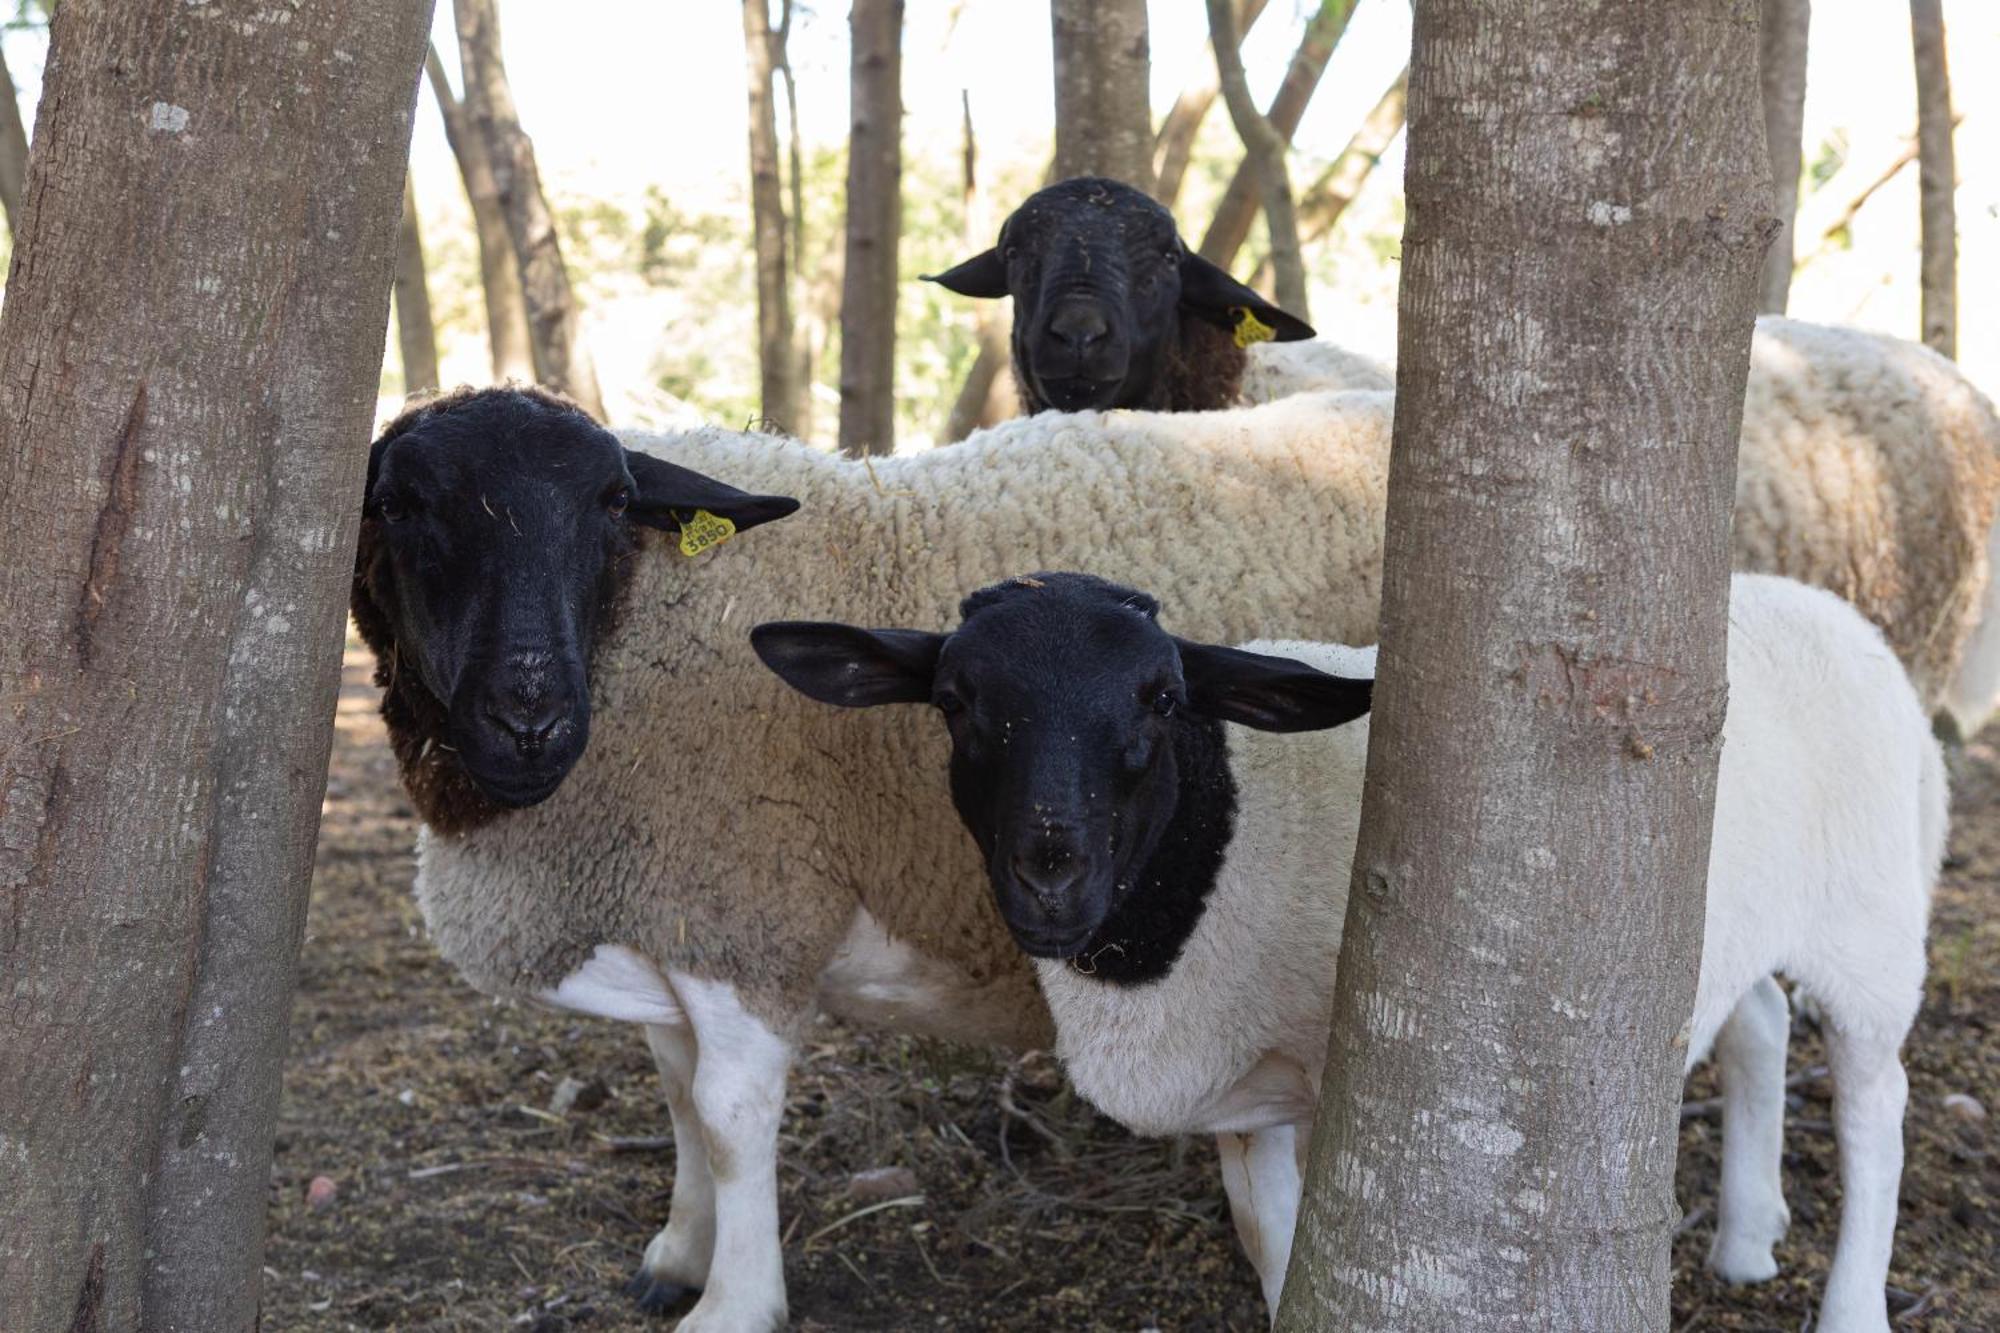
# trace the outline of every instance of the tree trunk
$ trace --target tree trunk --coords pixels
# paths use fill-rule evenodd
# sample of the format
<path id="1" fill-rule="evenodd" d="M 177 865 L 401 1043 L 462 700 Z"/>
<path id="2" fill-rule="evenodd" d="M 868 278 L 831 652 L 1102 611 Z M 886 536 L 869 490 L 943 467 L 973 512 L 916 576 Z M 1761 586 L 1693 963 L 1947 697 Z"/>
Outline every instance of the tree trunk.
<path id="1" fill-rule="evenodd" d="M 1055 180 L 1085 175 L 1107 176 L 1149 192 L 1153 189 L 1149 30 L 1145 0 L 1052 0 L 1056 139 Z"/>
<path id="2" fill-rule="evenodd" d="M 1404 124 L 1408 74 L 1407 65 L 1366 116 L 1338 157 L 1298 199 L 1297 208 L 1301 243 L 1313 242 L 1330 233 L 1355 198 Z M 1249 282 L 1255 288 L 1269 280 L 1271 261 L 1268 251 L 1259 261 Z"/>
<path id="3" fill-rule="evenodd" d="M 1775 211 L 1783 225 L 1767 254 L 1761 281 L 1760 311 L 1782 314 L 1786 308 L 1796 249 L 1794 222 L 1797 210 L 1799 177 L 1801 172 L 1803 112 L 1806 86 L 1810 0 L 1762 0 L 1760 64 L 1766 143 L 1771 168 Z"/>
<path id="4" fill-rule="evenodd" d="M 1008 348 L 1011 302 L 1003 300 L 977 303 L 977 355 L 948 413 L 941 438 L 946 443 L 961 441 L 974 431 L 1018 412 L 1018 395 L 1014 392 Z M 963 237 L 967 252 L 975 252 L 990 243 L 993 235 L 990 194 L 985 190 L 978 169 L 978 153 L 968 94 L 962 93 L 962 177 Z"/>
<path id="5" fill-rule="evenodd" d="M 488 328 L 492 375 L 496 382 L 535 380 L 535 370 L 519 268 L 483 138 L 466 120 L 465 112 L 452 92 L 443 66 L 434 48 L 427 48 L 427 72 L 448 141 L 459 166 L 462 183 L 474 220 Z"/>
<path id="6" fill-rule="evenodd" d="M 22 210 L 28 153 L 28 140 L 20 112 L 18 93 L 5 62 L 4 50 L 0 48 L 0 208 L 4 208 L 10 232 L 18 237 L 23 225 Z"/>
<path id="7" fill-rule="evenodd" d="M 1380 663 L 1366 790 L 1309 1182 L 1278 1329 L 1534 1329 L 1560 1333 L 1666 1328 L 1679 1093 L 1703 924 L 1704 888 L 1722 715 L 1733 471 L 1761 259 L 1772 228 L 1760 123 L 1754 0 L 1695 0 L 1675 6 L 1425 0 L 1415 12 L 1395 436 L 1389 484 Z"/>
<path id="8" fill-rule="evenodd" d="M 605 415 L 594 368 L 581 338 L 579 310 L 561 250 L 553 216 L 544 193 L 531 140 L 522 129 L 504 66 L 496 0 L 453 0 L 465 83 L 465 111 L 484 148 L 517 263 L 537 379 L 574 399 L 600 421 Z"/>
<path id="9" fill-rule="evenodd" d="M 409 394 L 439 387 L 438 359 L 413 182 L 406 173 L 396 247 L 394 279 L 394 302 L 405 394 Z"/>
<path id="10" fill-rule="evenodd" d="M 227 22 L 188 7 L 65 0 L 56 8 L 27 194 L 35 201 L 16 250 L 0 331 L 0 675 L 0 1177 L 0 1326 L 10 1330 L 251 1330 L 256 1323 L 273 1122 L 326 765 L 362 478 L 388 313 L 398 209 L 430 4 L 369 0 L 288 9 L 286 24 Z"/>
<path id="11" fill-rule="evenodd" d="M 1322 0 L 1307 27 L 1265 118 L 1288 147 L 1352 14 L 1356 0 Z M 1235 173 L 1199 246 L 1200 255 L 1225 268 L 1229 267 L 1248 236 L 1258 208 L 1266 192 L 1253 165 L 1254 155 L 1246 151 L 1246 158 Z"/>
<path id="12" fill-rule="evenodd" d="M 898 251 L 901 223 L 901 42 L 904 0 L 854 0 L 851 13 L 851 133 L 848 165 L 845 274 L 841 316 L 841 395 L 839 445 L 850 456 L 892 453 L 895 427 L 894 362 Z"/>
<path id="13" fill-rule="evenodd" d="M 1306 285 L 1286 156 L 1287 138 L 1254 105 L 1241 60 L 1239 43 L 1230 12 L 1230 0 L 1207 0 L 1212 42 L 1224 99 L 1247 156 L 1238 174 L 1249 173 L 1259 179 L 1271 242 L 1270 256 L 1275 279 L 1277 305 L 1303 320 L 1309 319 Z M 1320 15 L 1340 10 L 1340 0 L 1327 0 Z"/>
<path id="14" fill-rule="evenodd" d="M 1955 211 L 1956 173 L 1950 86 L 1945 35 L 1940 0 L 1910 0 L 1918 106 L 1922 251 L 1921 270 L 1922 330 L 1924 343 L 1948 358 L 1956 357 L 1956 305 L 1957 245 Z"/>
<path id="15" fill-rule="evenodd" d="M 774 99 L 775 36 L 770 27 L 767 0 L 743 0 L 749 107 L 749 151 L 754 236 L 757 274 L 761 414 L 767 427 L 783 431 L 796 428 L 800 387 L 796 382 L 788 226 L 785 212 Z"/>
<path id="16" fill-rule="evenodd" d="M 1204 62 L 1206 76 L 1180 94 L 1160 127 L 1154 145 L 1155 197 L 1172 209 L 1183 185 L 1199 129 L 1222 90 L 1211 43 L 1207 48 L 1210 59 Z M 1234 7 L 1235 28 L 1240 39 L 1245 38 L 1266 7 L 1267 0 L 1237 0 Z"/>

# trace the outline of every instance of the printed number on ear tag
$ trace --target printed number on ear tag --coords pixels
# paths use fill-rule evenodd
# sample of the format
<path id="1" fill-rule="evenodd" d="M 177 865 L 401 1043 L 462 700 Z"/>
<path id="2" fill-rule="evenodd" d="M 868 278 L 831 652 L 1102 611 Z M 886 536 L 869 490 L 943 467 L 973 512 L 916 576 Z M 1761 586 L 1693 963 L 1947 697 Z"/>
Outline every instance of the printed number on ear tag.
<path id="1" fill-rule="evenodd" d="M 734 536 L 737 530 L 733 520 L 713 514 L 705 510 L 696 510 L 691 518 L 682 524 L 679 548 L 685 556 L 692 557 L 722 544 Z"/>
<path id="2" fill-rule="evenodd" d="M 1272 340 L 1276 337 L 1275 329 L 1259 320 L 1248 307 L 1235 307 L 1231 309 L 1235 317 L 1234 340 L 1236 347 L 1245 348 L 1255 343 Z"/>

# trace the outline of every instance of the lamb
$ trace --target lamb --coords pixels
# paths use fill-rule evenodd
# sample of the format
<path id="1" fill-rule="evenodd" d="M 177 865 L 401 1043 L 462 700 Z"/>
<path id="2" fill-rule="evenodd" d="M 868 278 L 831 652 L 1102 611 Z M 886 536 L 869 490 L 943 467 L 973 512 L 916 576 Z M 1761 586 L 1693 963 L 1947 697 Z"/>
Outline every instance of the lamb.
<path id="1" fill-rule="evenodd" d="M 1332 988 L 1361 803 L 1374 651 L 1331 644 L 1255 642 L 1236 650 L 1168 636 L 1151 596 L 1086 575 L 1042 573 L 986 588 L 965 599 L 960 627 L 948 634 L 792 621 L 758 626 L 752 644 L 772 671 L 813 699 L 852 708 L 903 702 L 932 704 L 950 735 L 949 788 L 1010 929 L 1035 966 L 1057 1024 L 1057 1049 L 1080 1093 L 1139 1134 L 1218 1133 L 1228 1194 L 1274 1313 L 1287 1261 L 1327 1040 Z M 1843 1189 L 1841 1230 L 1818 1326 L 1830 1333 L 1887 1332 L 1884 1290 L 1894 1230 L 1906 1083 L 1898 1052 L 1921 1000 L 1928 899 L 1943 852 L 1947 802 L 1941 756 L 1910 684 L 1877 632 L 1837 597 L 1786 579 L 1737 574 L 1731 590 L 1728 709 L 1718 784 L 1703 955 L 1688 1064 L 1715 1050 L 1723 1070 L 1726 1143 L 1712 1267 L 1731 1282 L 1773 1277 L 1772 1247 L 1789 1222 L 1779 1176 L 1788 1013 L 1777 970 L 1818 999 L 1826 1016 Z"/>
<path id="2" fill-rule="evenodd" d="M 816 1006 L 861 1022 L 983 1045 L 1046 1045 L 1051 1021 L 933 781 L 938 743 L 917 717 L 886 727 L 805 707 L 754 661 L 747 626 L 817 604 L 870 620 L 944 627 L 963 588 L 1033 564 L 1080 563 L 1182 588 L 1193 630 L 1227 636 L 1282 622 L 1331 636 L 1368 637 L 1376 619 L 1390 404 L 1385 395 L 1329 395 L 1222 414 L 1045 416 L 1010 423 L 956 448 L 862 465 L 770 437 L 710 429 L 620 440 L 553 394 L 505 389 L 461 392 L 421 405 L 387 426 L 372 448 L 352 601 L 356 625 L 377 656 L 384 712 L 404 782 L 423 821 L 416 894 L 439 951 L 482 991 L 641 1024 L 660 1070 L 679 1150 L 669 1220 L 646 1248 L 633 1294 L 656 1309 L 704 1288 L 683 1333 L 760 1333 L 786 1315 L 775 1185 L 777 1127 L 791 1053 Z"/>

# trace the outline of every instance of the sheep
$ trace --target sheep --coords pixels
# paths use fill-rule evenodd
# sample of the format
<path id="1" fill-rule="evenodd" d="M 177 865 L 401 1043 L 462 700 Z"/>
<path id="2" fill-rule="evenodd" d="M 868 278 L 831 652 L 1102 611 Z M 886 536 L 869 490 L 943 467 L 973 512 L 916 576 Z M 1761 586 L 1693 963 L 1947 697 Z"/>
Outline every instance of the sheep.
<path id="1" fill-rule="evenodd" d="M 1199 633 L 1244 635 L 1273 622 L 1334 636 L 1369 636 L 1376 620 L 1390 405 L 1386 395 L 1332 395 L 1213 415 L 1088 414 L 1020 419 L 955 448 L 861 464 L 770 437 L 713 429 L 619 439 L 552 394 L 488 389 L 435 399 L 389 424 L 372 447 L 351 604 L 358 630 L 377 656 L 384 715 L 404 783 L 423 822 L 415 893 L 437 948 L 474 985 L 491 994 L 642 1024 L 661 1076 L 679 1150 L 668 1222 L 647 1246 L 632 1294 L 657 1309 L 704 1287 L 683 1333 L 758 1333 L 786 1315 L 775 1188 L 777 1125 L 791 1053 L 816 1007 L 864 1023 L 988 1046 L 1044 1046 L 1052 1033 L 1046 1008 L 932 782 L 938 742 L 916 718 L 888 729 L 807 708 L 758 666 L 744 635 L 749 625 L 811 605 L 837 605 L 862 619 L 946 626 L 962 588 L 1028 565 L 1088 561 L 1129 578 L 1176 582 Z"/>
<path id="2" fill-rule="evenodd" d="M 968 596 L 956 631 L 869 630 L 842 623 L 778 622 L 757 626 L 751 642 L 767 667 L 811 699 L 848 707 L 927 702 L 941 714 L 951 745 L 948 787 L 1010 930 L 1035 963 L 1072 1084 L 1098 1107 L 1140 1134 L 1218 1133 L 1226 1188 L 1274 1313 L 1296 1218 L 1302 1157 L 1318 1095 L 1361 799 L 1375 651 L 1321 643 L 1255 641 L 1238 650 L 1169 636 L 1150 595 L 1087 575 L 1038 573 Z M 1898 1052 L 1921 1000 L 1928 901 L 1945 846 L 1946 796 L 1942 758 L 1909 682 L 1876 630 L 1838 597 L 1782 578 L 1737 574 L 1731 586 L 1728 707 L 1718 781 L 1702 963 L 1691 1026 L 1690 1067 L 1713 1047 L 1723 1067 L 1726 1143 L 1712 1267 L 1728 1281 L 1768 1280 L 1788 1217 L 1779 1181 L 1787 1010 L 1778 970 L 1818 998 L 1826 1014 L 1843 1182 L 1842 1228 L 1818 1325 L 1830 1333 L 1887 1332 L 1884 1290 L 1894 1228 L 1906 1083 Z"/>

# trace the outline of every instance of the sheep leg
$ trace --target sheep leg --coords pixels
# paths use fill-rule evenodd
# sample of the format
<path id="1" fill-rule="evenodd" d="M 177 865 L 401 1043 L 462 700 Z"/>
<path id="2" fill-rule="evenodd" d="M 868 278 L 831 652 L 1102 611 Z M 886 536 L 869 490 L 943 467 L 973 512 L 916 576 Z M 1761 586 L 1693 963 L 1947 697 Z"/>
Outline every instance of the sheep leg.
<path id="1" fill-rule="evenodd" d="M 1708 1267 L 1726 1282 L 1745 1283 L 1767 1281 L 1778 1273 L 1772 1249 L 1790 1224 L 1781 1179 L 1785 1068 L 1790 1019 L 1785 995 L 1775 979 L 1766 975 L 1741 998 L 1718 1034 L 1715 1051 L 1721 1074 L 1723 1122 L 1722 1162 L 1716 1233 L 1708 1255 Z"/>
<path id="2" fill-rule="evenodd" d="M 1826 1033 L 1830 1069 L 1834 1084 L 1834 1119 L 1843 1196 L 1839 1236 L 1816 1329 L 1821 1333 L 1889 1333 L 1885 1291 L 1892 1250 L 1903 1155 L 1903 1122 L 1908 1083 L 1899 1056 L 1899 1042 L 1871 1031 L 1843 1029 L 1836 1016 Z"/>
<path id="3" fill-rule="evenodd" d="M 671 1117 L 675 1150 L 675 1170 L 668 1221 L 647 1246 L 640 1269 L 626 1290 L 648 1314 L 664 1311 L 697 1294 L 706 1282 L 714 1246 L 715 1199 L 706 1141 L 691 1098 L 697 1053 L 692 1030 L 683 1024 L 647 1024 L 645 1036 L 659 1073 Z"/>
<path id="4" fill-rule="evenodd" d="M 777 1139 L 792 1048 L 788 1041 L 743 1005 L 733 985 L 674 973 L 670 979 L 692 1025 L 695 1052 L 691 1096 L 713 1183 L 714 1215 L 713 1255 L 703 1295 L 678 1327 L 678 1333 L 770 1333 L 786 1324 L 787 1310 L 777 1208 Z"/>
<path id="5" fill-rule="evenodd" d="M 1294 1125 L 1281 1125 L 1247 1134 L 1219 1133 L 1216 1138 L 1223 1178 L 1239 1240 L 1257 1270 L 1270 1317 L 1275 1320 L 1295 1228 L 1301 1189 Z"/>

